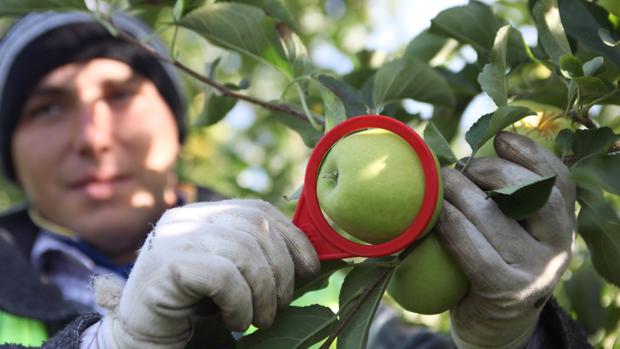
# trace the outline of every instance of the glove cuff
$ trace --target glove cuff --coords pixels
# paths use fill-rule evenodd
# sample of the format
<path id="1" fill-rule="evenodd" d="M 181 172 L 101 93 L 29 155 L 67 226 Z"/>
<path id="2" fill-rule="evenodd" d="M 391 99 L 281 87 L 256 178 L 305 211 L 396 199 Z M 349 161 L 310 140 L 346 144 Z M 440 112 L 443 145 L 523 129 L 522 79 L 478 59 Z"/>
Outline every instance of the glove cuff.
<path id="1" fill-rule="evenodd" d="M 95 294 L 95 302 L 101 307 L 112 313 L 116 313 L 120 302 L 121 295 L 125 285 L 125 280 L 112 274 L 108 274 L 95 277 L 92 282 Z"/>
<path id="2" fill-rule="evenodd" d="M 459 330 L 451 318 L 451 336 L 454 343 L 458 349 L 524 349 L 528 344 L 537 327 L 537 321 L 534 319 L 530 325 L 525 325 L 523 329 L 517 333 L 513 330 L 508 333 L 502 333 L 502 329 L 496 329 L 489 333 L 483 329 L 476 331 L 476 327 L 469 327 L 464 330 Z M 485 330 L 490 330 L 491 326 Z M 519 327 L 518 323 L 514 326 Z"/>
<path id="3" fill-rule="evenodd" d="M 137 333 L 133 333 L 124 325 L 120 319 L 112 315 L 108 315 L 103 318 L 101 327 L 97 335 L 97 340 L 98 344 L 101 348 L 112 349 L 140 349 L 144 348 L 163 349 L 183 349 L 187 343 L 191 339 L 193 332 L 193 326 L 186 332 L 173 337 L 167 336 L 154 338 L 141 335 Z"/>

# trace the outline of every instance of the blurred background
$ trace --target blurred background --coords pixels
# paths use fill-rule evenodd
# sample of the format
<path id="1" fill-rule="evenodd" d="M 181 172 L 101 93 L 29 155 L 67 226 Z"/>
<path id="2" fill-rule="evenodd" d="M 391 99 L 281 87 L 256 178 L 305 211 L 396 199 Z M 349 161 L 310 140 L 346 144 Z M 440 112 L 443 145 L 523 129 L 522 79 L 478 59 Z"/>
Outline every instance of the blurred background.
<path id="1" fill-rule="evenodd" d="M 290 118 L 274 114 L 245 102 L 233 102 L 234 106 L 217 122 L 205 127 L 210 109 L 207 101 L 216 91 L 185 76 L 190 108 L 188 118 L 191 128 L 177 171 L 182 181 L 211 188 L 229 197 L 261 198 L 275 204 L 291 217 L 295 207 L 295 201 L 286 199 L 302 185 L 306 162 L 311 150 L 300 135 L 284 125 L 293 122 Z M 307 48 L 312 63 L 326 74 L 344 76 L 353 86 L 359 86 L 360 72 L 372 71 L 386 62 L 402 55 L 411 39 L 430 26 L 430 20 L 445 8 L 468 4 L 467 0 L 347 0 L 284 0 L 284 4 L 298 27 L 294 28 Z M 199 72 L 212 75 L 218 82 L 241 86 L 242 92 L 264 100 L 295 100 L 296 96 L 289 80 L 274 68 L 250 57 L 216 47 L 191 31 L 168 25 L 173 19 L 172 7 L 161 7 L 159 1 L 142 0 L 138 15 L 157 29 L 159 34 L 171 47 L 175 58 Z M 616 287 L 604 282 L 592 269 L 584 242 L 579 238 L 573 264 L 557 288 L 556 295 L 561 304 L 579 319 L 597 348 L 619 348 L 620 293 Z M 497 15 L 504 18 L 521 32 L 528 45 L 536 46 L 537 34 L 527 8 L 527 1 L 484 0 Z M 479 116 L 495 110 L 495 105 L 489 97 L 481 93 L 473 98 L 455 127 L 456 132 L 451 143 L 456 156 L 466 156 L 471 150 L 463 139 L 463 134 Z M 396 111 L 407 115 L 408 123 L 417 130 L 423 130 L 425 123 L 433 113 L 432 105 L 405 99 Z M 460 71 L 466 64 L 477 61 L 476 51 L 467 44 L 449 51 L 435 63 L 455 72 Z M 339 286 L 345 275 L 336 272 L 326 290 L 310 293 L 295 304 L 319 303 L 336 309 Z M 395 306 L 395 310 L 408 322 L 448 332 L 448 314 L 425 316 L 406 312 Z M 19 190 L 6 183 L 0 183 L 0 208 L 7 208 L 23 199 Z M 324 104 L 321 100 L 308 98 L 310 110 L 321 113 Z M 0 22 L 0 31 L 11 22 L 6 19 Z M 620 7 L 614 0 L 608 0 L 609 6 Z M 175 1 L 161 1 L 168 4 Z"/>

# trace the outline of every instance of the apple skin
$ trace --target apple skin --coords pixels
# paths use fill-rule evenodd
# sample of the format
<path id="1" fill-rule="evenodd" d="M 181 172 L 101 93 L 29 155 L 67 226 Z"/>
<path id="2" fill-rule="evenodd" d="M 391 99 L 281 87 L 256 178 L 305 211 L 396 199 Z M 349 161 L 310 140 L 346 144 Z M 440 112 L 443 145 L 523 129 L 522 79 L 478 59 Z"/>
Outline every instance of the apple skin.
<path id="1" fill-rule="evenodd" d="M 448 310 L 459 302 L 467 293 L 469 289 L 469 281 L 456 262 L 442 246 L 434 234 L 430 234 L 402 261 L 396 269 L 388 285 L 387 292 L 403 309 L 420 314 L 438 314 Z"/>
<path id="2" fill-rule="evenodd" d="M 392 240 L 408 228 L 420 209 L 424 195 L 424 176 L 420 161 L 410 145 L 398 135 L 383 129 L 369 129 L 346 136 L 337 142 L 323 159 L 317 179 L 317 196 L 320 206 L 330 219 L 340 228 L 353 237 L 367 243 L 376 244 Z M 429 230 L 433 224 L 441 207 L 442 200 L 440 195 Z"/>

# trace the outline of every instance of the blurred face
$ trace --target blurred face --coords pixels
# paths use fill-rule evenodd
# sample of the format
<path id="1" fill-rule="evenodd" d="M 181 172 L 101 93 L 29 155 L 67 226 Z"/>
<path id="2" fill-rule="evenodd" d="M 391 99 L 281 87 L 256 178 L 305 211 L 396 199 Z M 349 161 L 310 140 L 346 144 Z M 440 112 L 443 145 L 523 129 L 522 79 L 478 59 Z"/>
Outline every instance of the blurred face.
<path id="1" fill-rule="evenodd" d="M 177 128 L 172 112 L 152 82 L 133 71 L 131 67 L 122 62 L 105 58 L 96 58 L 84 63 L 70 63 L 52 71 L 40 81 L 27 100 L 12 140 L 12 152 L 18 180 L 37 212 L 45 218 L 71 230 L 112 257 L 136 249 L 164 210 L 175 203 L 173 167 L 179 149 Z"/>

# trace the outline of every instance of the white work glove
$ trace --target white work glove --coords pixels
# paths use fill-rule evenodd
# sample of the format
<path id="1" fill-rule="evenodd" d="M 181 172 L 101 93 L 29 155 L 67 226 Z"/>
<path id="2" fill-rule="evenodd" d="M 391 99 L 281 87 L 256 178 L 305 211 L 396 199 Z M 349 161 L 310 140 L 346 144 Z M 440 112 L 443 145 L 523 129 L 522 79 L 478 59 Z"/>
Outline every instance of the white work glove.
<path id="1" fill-rule="evenodd" d="M 201 300 L 210 299 L 219 307 L 223 324 L 232 331 L 243 331 L 251 324 L 262 329 L 271 325 L 278 307 L 290 303 L 293 293 L 295 274 L 303 277 L 318 273 L 320 266 L 317 255 L 306 236 L 275 208 L 266 202 L 255 200 L 231 200 L 218 202 L 193 204 L 168 210 L 156 225 L 141 249 L 135 265 L 121 294 L 116 296 L 118 284 L 108 277 L 95 281 L 98 303 L 110 309 L 97 333 L 98 348 L 182 348 L 192 336 L 192 325 L 190 316 L 200 309 Z"/>
<path id="2" fill-rule="evenodd" d="M 536 328 L 540 312 L 570 260 L 574 238 L 574 219 L 575 187 L 569 178 L 569 170 L 549 151 L 528 138 L 507 132 L 501 132 L 496 136 L 495 146 L 498 157 L 474 159 L 464 175 L 455 169 L 446 168 L 442 170 L 444 184 L 445 202 L 435 228 L 440 239 L 455 258 L 470 281 L 470 292 L 450 311 L 452 338 L 459 349 L 477 348 L 512 349 L 524 347 Z M 522 224 L 504 215 L 495 203 L 483 190 L 496 189 L 555 174 L 556 178 L 555 185 L 547 202 L 540 210 L 527 218 Z"/>

